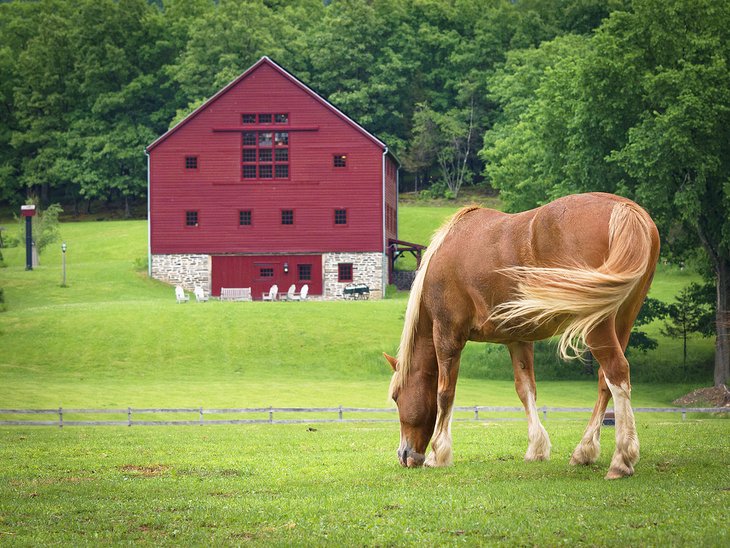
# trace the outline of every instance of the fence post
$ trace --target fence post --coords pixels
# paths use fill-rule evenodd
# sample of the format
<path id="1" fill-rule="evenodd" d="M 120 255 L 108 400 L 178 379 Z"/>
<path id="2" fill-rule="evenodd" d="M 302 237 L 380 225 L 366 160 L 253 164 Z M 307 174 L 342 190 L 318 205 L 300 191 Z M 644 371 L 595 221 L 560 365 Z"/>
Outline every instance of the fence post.
<path id="1" fill-rule="evenodd" d="M 478 421 L 479 419 L 479 417 L 478 406 L 475 405 L 474 407 L 475 421 Z"/>
<path id="2" fill-rule="evenodd" d="M 132 412 L 131 407 L 128 407 L 128 427 L 131 427 L 132 425 Z"/>
<path id="3" fill-rule="evenodd" d="M 203 412 L 203 408 L 201 406 L 199 409 L 199 420 L 200 426 L 203 426 L 204 420 Z"/>
<path id="4" fill-rule="evenodd" d="M 339 407 L 339 414 L 338 412 L 339 417 L 339 421 L 343 421 L 343 409 L 341 404 Z"/>
<path id="5" fill-rule="evenodd" d="M 273 423 L 273 406 L 270 406 L 269 415 L 269 423 Z"/>
<path id="6" fill-rule="evenodd" d="M 686 418 L 686 408 L 682 408 L 682 420 L 684 421 Z"/>
<path id="7" fill-rule="evenodd" d="M 543 407 L 543 419 L 545 423 L 547 420 L 547 407 L 545 404 Z"/>
<path id="8" fill-rule="evenodd" d="M 59 428 L 63 428 L 63 414 L 62 407 L 59 407 L 58 411 L 59 417 Z"/>

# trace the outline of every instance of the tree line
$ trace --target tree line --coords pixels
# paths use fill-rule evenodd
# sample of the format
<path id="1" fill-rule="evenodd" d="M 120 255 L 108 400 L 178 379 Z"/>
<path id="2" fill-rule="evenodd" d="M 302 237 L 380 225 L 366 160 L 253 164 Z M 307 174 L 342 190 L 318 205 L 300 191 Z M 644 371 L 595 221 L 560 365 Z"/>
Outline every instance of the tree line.
<path id="1" fill-rule="evenodd" d="M 692 261 L 714 282 L 717 338 L 715 383 L 727 383 L 730 371 L 730 2 L 711 0 L 42 0 L 0 2 L 0 204 L 16 206 L 32 193 L 43 203 L 59 201 L 78 209 L 96 199 L 114 200 L 128 209 L 146 198 L 146 163 L 142 148 L 264 55 L 269 56 L 387 143 L 403 163 L 402 190 L 427 190 L 431 195 L 456 196 L 463 185 L 478 184 L 498 190 L 507 210 L 522 210 L 571 192 L 608 191 L 634 198 L 648 209 L 660 226 L 665 259 Z"/>

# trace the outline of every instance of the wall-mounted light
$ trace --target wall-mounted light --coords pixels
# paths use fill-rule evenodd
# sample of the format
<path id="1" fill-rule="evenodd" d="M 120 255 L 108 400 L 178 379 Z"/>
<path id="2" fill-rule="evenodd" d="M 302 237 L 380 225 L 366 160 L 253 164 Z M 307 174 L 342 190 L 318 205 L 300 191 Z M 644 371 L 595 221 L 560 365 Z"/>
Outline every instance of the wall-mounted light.
<path id="1" fill-rule="evenodd" d="M 283 266 L 284 273 L 287 274 L 289 271 L 289 267 L 288 262 L 285 262 Z"/>

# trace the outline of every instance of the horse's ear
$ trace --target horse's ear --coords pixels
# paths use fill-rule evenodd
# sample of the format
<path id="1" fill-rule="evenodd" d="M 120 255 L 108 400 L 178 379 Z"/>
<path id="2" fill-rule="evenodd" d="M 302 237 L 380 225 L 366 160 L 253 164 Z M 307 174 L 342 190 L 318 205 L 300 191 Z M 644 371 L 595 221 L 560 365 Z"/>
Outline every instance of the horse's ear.
<path id="1" fill-rule="evenodd" d="M 397 359 L 391 356 L 384 352 L 383 355 L 387 361 L 388 361 L 394 372 L 397 370 L 397 366 L 398 364 Z"/>

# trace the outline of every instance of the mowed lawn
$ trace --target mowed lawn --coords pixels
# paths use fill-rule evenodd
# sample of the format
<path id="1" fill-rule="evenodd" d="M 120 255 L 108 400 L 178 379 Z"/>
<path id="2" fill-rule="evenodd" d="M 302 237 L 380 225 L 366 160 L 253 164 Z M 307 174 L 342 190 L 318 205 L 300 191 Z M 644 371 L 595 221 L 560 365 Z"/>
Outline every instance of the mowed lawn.
<path id="1" fill-rule="evenodd" d="M 730 421 L 711 416 L 637 415 L 642 454 L 635 478 L 617 482 L 603 481 L 614 445 L 612 428 L 603 433 L 604 452 L 596 466 L 575 468 L 566 464 L 588 417 L 551 415 L 546 424 L 554 445 L 551 462 L 525 464 L 526 423 L 457 421 L 454 425 L 455 467 L 443 470 L 402 470 L 396 461 L 398 423 L 262 425 L 186 427 L 0 427 L 0 545 L 130 543 L 190 545 L 494 544 L 517 545 L 726 545 L 730 483 Z M 2 249 L 8 268 L 0 269 L 7 309 L 0 314 L 0 408 L 58 408 L 328 406 L 385 407 L 390 371 L 380 352 L 396 352 L 406 304 L 405 293 L 383 301 L 279 303 L 175 303 L 172 287 L 150 280 L 136 268 L 146 255 L 145 222 L 63 223 L 61 232 L 67 244 L 67 287 L 61 287 L 60 244 L 45 252 L 37 269 L 25 272 L 23 248 Z M 459 381 L 457 405 L 520 405 L 510 380 L 488 380 L 466 374 Z M 593 406 L 595 381 L 538 381 L 538 406 Z M 637 406 L 668 406 L 677 397 L 711 379 L 675 383 L 635 383 L 633 397 Z M 417 234 L 430 234 L 452 210 L 432 211 L 419 207 L 402 209 L 402 224 Z M 657 278 L 654 288 L 666 299 L 697 276 L 667 268 Z M 660 349 L 643 357 L 658 364 L 676 362 L 681 342 L 661 339 Z M 470 345 L 466 354 L 491 359 L 509 375 L 510 361 L 502 350 L 485 352 L 486 345 Z M 712 356 L 711 340 L 691 340 L 691 358 L 702 365 Z"/>

